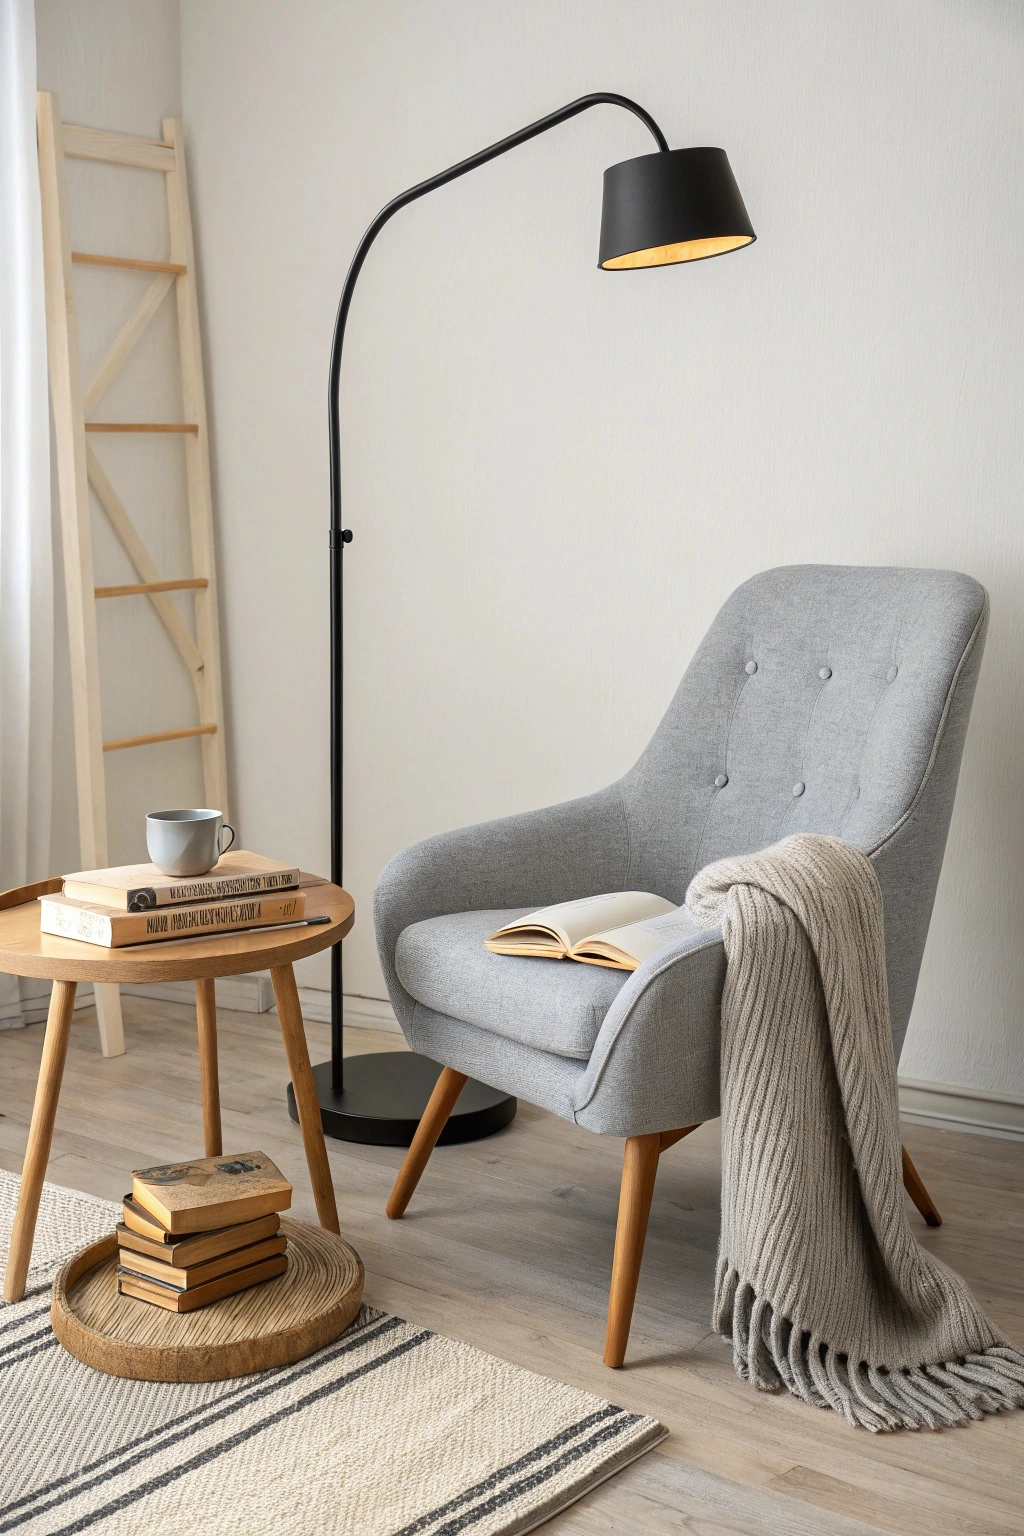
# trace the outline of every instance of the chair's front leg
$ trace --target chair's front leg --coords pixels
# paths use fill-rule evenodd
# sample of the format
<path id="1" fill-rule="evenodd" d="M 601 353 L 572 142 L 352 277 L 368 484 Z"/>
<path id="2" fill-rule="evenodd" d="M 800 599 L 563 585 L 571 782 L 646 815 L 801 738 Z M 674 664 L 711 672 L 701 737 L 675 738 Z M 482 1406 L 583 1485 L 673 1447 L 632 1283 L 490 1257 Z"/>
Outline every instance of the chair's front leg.
<path id="1" fill-rule="evenodd" d="M 629 1138 L 626 1142 L 617 1221 L 604 1355 L 604 1363 L 618 1369 L 624 1362 L 658 1164 L 661 1153 L 699 1128 L 700 1122 L 660 1133 Z"/>
<path id="2" fill-rule="evenodd" d="M 657 1133 L 629 1138 L 626 1142 L 615 1239 L 605 1345 L 603 1358 L 606 1365 L 616 1369 L 623 1364 L 626 1350 L 662 1141 L 662 1133 Z"/>
<path id="3" fill-rule="evenodd" d="M 436 1143 L 448 1120 L 468 1075 L 444 1067 L 439 1077 L 418 1126 L 386 1207 L 386 1213 L 390 1219 L 398 1219 L 403 1215 Z"/>

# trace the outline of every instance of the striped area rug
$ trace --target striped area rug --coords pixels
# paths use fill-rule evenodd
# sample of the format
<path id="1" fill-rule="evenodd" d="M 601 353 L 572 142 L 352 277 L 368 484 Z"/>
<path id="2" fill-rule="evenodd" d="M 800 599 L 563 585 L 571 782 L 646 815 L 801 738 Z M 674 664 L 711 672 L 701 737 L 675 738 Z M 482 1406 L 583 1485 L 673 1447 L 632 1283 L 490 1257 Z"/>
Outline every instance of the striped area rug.
<path id="1" fill-rule="evenodd" d="M 111 1229 L 117 1206 L 47 1184 L 29 1293 L 22 1302 L 0 1309 L 0 1536 L 64 1536 L 88 1530 L 119 1536 L 170 1530 L 205 1536 L 310 1536 L 452 1536 L 459 1531 L 483 1536 L 530 1531 L 658 1443 L 667 1433 L 659 1423 L 367 1307 L 336 1343 L 293 1366 L 227 1382 L 190 1385 L 132 1382 L 95 1372 L 66 1353 L 49 1330 L 49 1285 L 58 1262 L 76 1248 Z M 0 1170 L 0 1252 L 5 1256 L 19 1181 Z"/>

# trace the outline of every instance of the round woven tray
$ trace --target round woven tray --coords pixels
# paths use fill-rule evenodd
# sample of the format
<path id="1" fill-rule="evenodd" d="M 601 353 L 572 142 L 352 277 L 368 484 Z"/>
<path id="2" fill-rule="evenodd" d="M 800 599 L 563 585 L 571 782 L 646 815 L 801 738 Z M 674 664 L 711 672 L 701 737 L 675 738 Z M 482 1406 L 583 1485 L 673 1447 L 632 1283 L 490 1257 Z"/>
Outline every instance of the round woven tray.
<path id="1" fill-rule="evenodd" d="M 190 1313 L 178 1314 L 117 1293 L 117 1241 L 113 1234 L 76 1253 L 62 1268 L 54 1281 L 51 1320 L 55 1334 L 68 1351 L 87 1364 L 106 1373 L 133 1379 L 190 1382 L 226 1379 L 297 1361 L 337 1338 L 353 1320 L 361 1303 L 364 1273 L 358 1254 L 343 1238 L 318 1227 L 284 1218 L 280 1226 L 289 1243 L 287 1273 Z"/>

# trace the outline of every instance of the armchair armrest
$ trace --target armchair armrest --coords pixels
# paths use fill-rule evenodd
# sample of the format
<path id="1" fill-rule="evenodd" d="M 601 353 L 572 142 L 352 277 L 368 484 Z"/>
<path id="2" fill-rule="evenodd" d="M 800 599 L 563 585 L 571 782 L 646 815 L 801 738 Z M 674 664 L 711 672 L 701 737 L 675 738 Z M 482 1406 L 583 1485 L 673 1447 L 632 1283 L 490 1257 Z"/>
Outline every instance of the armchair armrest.
<path id="1" fill-rule="evenodd" d="M 443 833 L 410 847 L 390 861 L 380 877 L 374 896 L 374 917 L 379 955 L 391 998 L 401 1019 L 401 1003 L 408 1000 L 394 970 L 395 947 L 400 934 L 411 923 L 460 911 L 539 907 L 586 895 L 621 889 L 629 868 L 629 836 L 620 790 L 614 785 L 597 793 L 558 805 Z"/>
<path id="2" fill-rule="evenodd" d="M 577 1123 L 601 1134 L 633 1136 L 701 1122 L 719 1115 L 721 996 L 727 970 L 721 927 L 702 930 L 658 951 L 630 977 L 616 997 L 603 1022 L 577 1094 L 575 1115 Z"/>

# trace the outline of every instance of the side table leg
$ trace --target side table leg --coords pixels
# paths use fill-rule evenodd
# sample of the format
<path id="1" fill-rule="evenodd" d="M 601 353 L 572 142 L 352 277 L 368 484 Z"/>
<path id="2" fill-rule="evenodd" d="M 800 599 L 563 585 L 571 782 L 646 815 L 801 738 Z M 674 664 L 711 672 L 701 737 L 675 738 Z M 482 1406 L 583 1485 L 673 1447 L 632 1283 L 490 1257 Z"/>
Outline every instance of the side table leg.
<path id="1" fill-rule="evenodd" d="M 213 978 L 196 979 L 197 1018 L 205 1151 L 207 1157 L 220 1156 L 223 1152 L 219 1083 L 215 988 Z"/>
<path id="2" fill-rule="evenodd" d="M 319 1105 L 310 1064 L 307 1045 L 292 964 L 271 967 L 271 974 L 309 1172 L 321 1226 L 340 1235 L 340 1227 L 333 1184 L 325 1144 Z"/>
<path id="3" fill-rule="evenodd" d="M 102 1055 L 107 1058 L 121 1055 L 125 1053 L 122 1013 L 119 986 L 114 983 L 94 983 L 94 1002 L 96 1010 Z"/>
<path id="4" fill-rule="evenodd" d="M 29 1267 L 42 1186 L 50 1150 L 57 1105 L 67 1051 L 77 983 L 57 980 L 53 985 L 28 1141 L 23 1167 L 19 1199 L 11 1239 L 4 1289 L 5 1301 L 14 1302 L 22 1299 Z"/>

